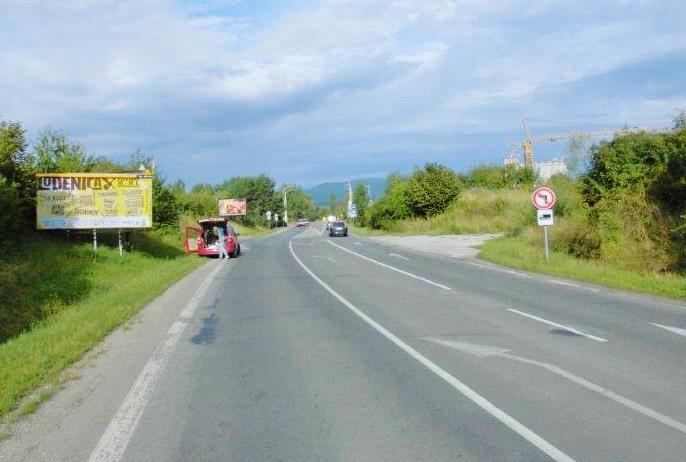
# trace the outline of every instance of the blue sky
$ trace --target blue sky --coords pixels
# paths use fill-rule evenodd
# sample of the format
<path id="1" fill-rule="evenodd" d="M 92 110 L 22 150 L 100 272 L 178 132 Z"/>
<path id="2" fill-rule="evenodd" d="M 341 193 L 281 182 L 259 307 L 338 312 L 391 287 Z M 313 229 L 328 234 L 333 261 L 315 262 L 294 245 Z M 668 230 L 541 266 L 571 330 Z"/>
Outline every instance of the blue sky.
<path id="1" fill-rule="evenodd" d="M 479 164 L 500 162 L 507 153 L 507 142 L 522 140 L 521 118 L 527 118 L 535 135 L 622 126 L 667 127 L 678 111 L 686 108 L 686 4 L 681 1 L 429 0 L 218 1 L 3 0 L 0 24 L 0 118 L 22 121 L 31 140 L 46 126 L 64 130 L 71 138 L 81 141 L 90 152 L 124 160 L 138 147 L 155 156 L 157 165 L 170 180 L 180 178 L 190 185 L 200 182 L 217 182 L 232 176 L 265 173 L 282 182 L 310 185 L 323 181 L 378 176 L 435 160 L 462 171 Z M 537 145 L 537 153 L 542 159 L 565 153 L 564 142 Z"/>

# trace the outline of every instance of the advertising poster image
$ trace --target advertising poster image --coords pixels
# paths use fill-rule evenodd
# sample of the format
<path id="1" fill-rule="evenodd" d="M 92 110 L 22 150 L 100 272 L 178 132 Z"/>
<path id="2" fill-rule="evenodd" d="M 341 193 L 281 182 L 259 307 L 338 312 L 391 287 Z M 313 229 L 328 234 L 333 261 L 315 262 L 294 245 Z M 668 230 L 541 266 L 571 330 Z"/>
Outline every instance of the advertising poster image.
<path id="1" fill-rule="evenodd" d="M 247 214 L 247 200 L 244 198 L 231 198 L 227 199 L 218 199 L 218 203 L 219 215 L 224 217 L 233 216 L 241 216 Z"/>
<path id="2" fill-rule="evenodd" d="M 138 173 L 81 173 L 37 174 L 36 212 L 37 230 L 63 229 L 115 229 L 148 228 L 152 227 L 152 175 L 150 171 Z"/>

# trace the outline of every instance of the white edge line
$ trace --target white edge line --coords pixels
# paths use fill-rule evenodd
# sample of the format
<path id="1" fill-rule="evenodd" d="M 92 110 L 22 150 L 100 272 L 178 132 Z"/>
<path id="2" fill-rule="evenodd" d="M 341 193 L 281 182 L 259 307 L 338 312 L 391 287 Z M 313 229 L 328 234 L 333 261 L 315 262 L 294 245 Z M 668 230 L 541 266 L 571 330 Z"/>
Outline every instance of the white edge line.
<path id="1" fill-rule="evenodd" d="M 121 460 L 124 454 L 147 404 L 156 383 L 172 355 L 174 348 L 187 325 L 187 322 L 177 321 L 168 329 L 166 338 L 157 346 L 128 392 L 88 459 L 89 462 L 117 462 Z M 197 289 L 182 313 L 188 317 L 192 315 L 204 293 L 209 286 L 215 276 L 222 267 L 220 263 Z"/>
<path id="2" fill-rule="evenodd" d="M 546 279 L 547 282 L 555 284 L 564 286 L 577 288 L 581 288 L 581 286 L 577 284 L 564 281 L 561 281 L 553 279 Z"/>
<path id="3" fill-rule="evenodd" d="M 191 318 L 198 306 L 200 301 L 204 295 L 204 293 L 211 283 L 218 272 L 221 270 L 222 266 L 221 267 L 222 260 L 219 260 L 219 265 L 212 271 L 208 277 L 199 287 L 180 315 L 181 318 Z"/>
<path id="4" fill-rule="evenodd" d="M 551 321 L 544 319 L 534 315 L 511 308 L 507 308 L 508 311 L 524 316 L 542 323 L 557 327 L 576 334 L 590 339 L 595 341 L 602 342 L 606 342 L 609 340 L 589 334 L 587 334 L 574 328 L 570 327 Z"/>
<path id="5" fill-rule="evenodd" d="M 576 289 L 594 292 L 596 293 L 601 292 L 601 288 L 592 287 L 570 282 L 563 281 L 547 277 L 539 277 L 541 276 L 546 276 L 542 274 L 538 275 L 532 275 L 509 269 L 497 267 L 497 266 L 481 264 L 475 262 L 465 261 L 467 264 L 484 269 L 508 274 L 524 278 L 531 279 L 533 278 L 539 281 L 560 285 L 571 287 Z"/>
<path id="6" fill-rule="evenodd" d="M 404 256 L 396 253 L 389 253 L 388 255 L 392 257 L 400 258 L 406 260 L 410 260 L 410 258 Z"/>
<path id="7" fill-rule="evenodd" d="M 499 356 L 540 367 L 565 378 L 570 381 L 595 392 L 643 415 L 672 428 L 686 434 L 686 425 L 672 418 L 640 404 L 603 387 L 554 365 L 505 353 L 499 355 Z"/>
<path id="8" fill-rule="evenodd" d="M 170 328 L 168 337 L 157 347 L 134 383 L 129 390 L 125 398 L 89 458 L 88 462 L 115 462 L 121 460 L 124 453 L 147 404 L 150 395 L 156 382 L 171 356 L 172 351 L 186 326 L 184 322 L 177 322 Z"/>
<path id="9" fill-rule="evenodd" d="M 485 398 L 408 345 L 356 307 L 317 276 L 303 263 L 295 253 L 292 246 L 292 241 L 289 241 L 289 248 L 292 256 L 303 269 L 308 274 L 319 284 L 333 296 L 378 332 L 446 382 L 485 411 L 557 462 L 575 462 L 572 458 L 509 415 L 497 407 Z"/>
<path id="10" fill-rule="evenodd" d="M 668 326 L 656 323 L 651 323 L 652 325 L 666 330 L 681 336 L 686 336 L 686 329 L 677 328 L 677 327 Z"/>
<path id="11" fill-rule="evenodd" d="M 449 287 L 435 282 L 400 269 L 386 264 L 365 256 L 334 243 L 329 240 L 327 240 L 328 243 L 344 251 L 357 256 L 363 259 L 376 264 L 383 267 L 421 281 L 434 286 L 441 288 L 445 290 L 453 290 Z"/>

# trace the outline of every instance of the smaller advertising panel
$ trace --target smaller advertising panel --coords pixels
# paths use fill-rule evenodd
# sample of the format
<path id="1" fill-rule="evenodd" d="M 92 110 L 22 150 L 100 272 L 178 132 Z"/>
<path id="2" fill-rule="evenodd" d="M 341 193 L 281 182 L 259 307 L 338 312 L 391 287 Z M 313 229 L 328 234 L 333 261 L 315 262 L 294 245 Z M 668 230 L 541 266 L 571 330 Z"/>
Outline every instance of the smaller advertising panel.
<path id="1" fill-rule="evenodd" d="M 224 217 L 231 216 L 239 216 L 247 214 L 247 200 L 244 198 L 231 198 L 227 199 L 218 199 L 218 205 L 219 215 Z"/>

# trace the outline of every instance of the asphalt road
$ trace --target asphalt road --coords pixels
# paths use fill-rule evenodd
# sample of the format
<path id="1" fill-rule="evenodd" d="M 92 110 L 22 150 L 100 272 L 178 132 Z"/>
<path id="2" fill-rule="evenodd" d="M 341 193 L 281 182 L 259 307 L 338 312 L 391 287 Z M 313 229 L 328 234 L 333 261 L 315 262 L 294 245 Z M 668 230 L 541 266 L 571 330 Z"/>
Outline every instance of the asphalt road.
<path id="1" fill-rule="evenodd" d="M 97 372 L 68 387 L 87 389 L 78 399 L 58 396 L 0 448 L 8 460 L 218 461 L 683 461 L 686 453 L 686 307 L 679 303 L 500 268 L 472 260 L 445 259 L 387 247 L 358 236 L 331 239 L 311 228 L 251 241 L 240 260 L 209 262 L 148 314 L 93 362 Z"/>

